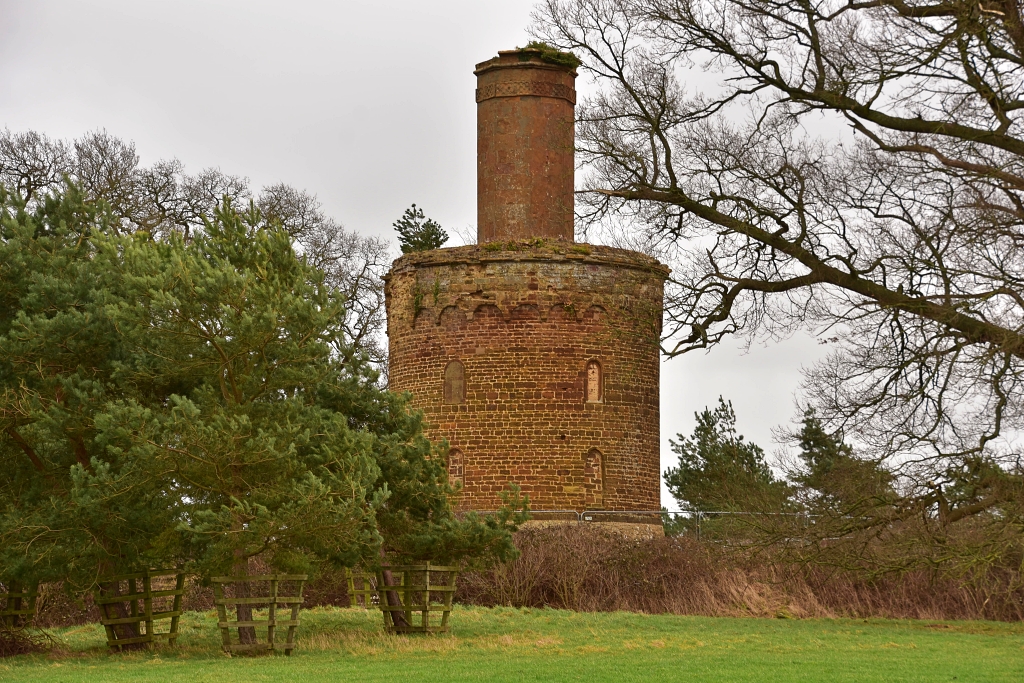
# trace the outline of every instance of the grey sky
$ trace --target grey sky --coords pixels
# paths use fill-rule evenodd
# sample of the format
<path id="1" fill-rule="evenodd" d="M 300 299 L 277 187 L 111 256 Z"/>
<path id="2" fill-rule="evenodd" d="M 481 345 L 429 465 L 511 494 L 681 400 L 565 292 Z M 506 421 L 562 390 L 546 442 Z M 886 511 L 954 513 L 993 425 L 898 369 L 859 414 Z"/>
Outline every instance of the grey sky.
<path id="1" fill-rule="evenodd" d="M 317 194 L 330 214 L 357 231 L 392 236 L 390 225 L 412 201 L 447 228 L 476 225 L 474 64 L 525 42 L 533 0 L 465 0 L 346 2 L 227 0 L 0 0 L 0 125 L 18 131 L 32 129 L 66 139 L 100 128 L 135 143 L 144 163 L 177 156 L 193 172 L 209 166 L 250 178 L 255 188 L 281 181 Z M 734 402 L 741 432 L 771 452 L 771 428 L 792 420 L 800 367 L 820 356 L 820 346 L 803 337 L 741 353 L 737 344 L 665 362 L 662 379 L 662 466 L 673 463 L 667 439 L 693 428 L 693 412 L 714 403 L 720 393 Z M 665 493 L 662 504 L 674 507 Z"/>

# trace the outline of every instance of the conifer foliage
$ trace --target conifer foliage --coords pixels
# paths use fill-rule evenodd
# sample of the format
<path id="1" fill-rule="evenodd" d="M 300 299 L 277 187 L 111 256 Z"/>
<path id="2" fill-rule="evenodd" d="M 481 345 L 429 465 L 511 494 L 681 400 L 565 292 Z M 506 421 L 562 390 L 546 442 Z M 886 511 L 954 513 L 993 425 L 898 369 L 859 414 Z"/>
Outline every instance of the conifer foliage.
<path id="1" fill-rule="evenodd" d="M 412 204 L 393 225 L 399 235 L 399 240 L 402 252 L 407 253 L 430 250 L 439 248 L 448 240 L 448 235 L 436 221 L 425 217 L 423 210 Z"/>
<path id="2" fill-rule="evenodd" d="M 699 511 L 748 511 L 779 508 L 785 502 L 788 486 L 774 477 L 766 462 L 763 450 L 737 433 L 735 412 L 731 403 L 719 396 L 719 405 L 713 410 L 707 409 L 696 415 L 697 425 L 691 436 L 677 435 L 677 440 L 670 441 L 672 449 L 679 457 L 677 466 L 666 471 L 664 479 L 674 498 L 685 509 Z"/>
<path id="3" fill-rule="evenodd" d="M 843 441 L 842 435 L 827 432 L 812 408 L 804 412 L 800 431 L 796 437 L 802 469 L 790 476 L 798 486 L 798 494 L 809 510 L 819 514 L 862 515 L 881 506 L 892 505 L 896 500 L 895 477 L 879 463 L 856 455 L 852 447 Z"/>
<path id="4" fill-rule="evenodd" d="M 343 302 L 323 284 L 323 276 L 295 256 L 286 232 L 263 226 L 256 208 L 240 213 L 225 201 L 192 242 L 174 234 L 166 241 L 137 240 L 119 249 L 126 296 L 108 309 L 134 353 L 124 374 L 139 386 L 176 386 L 158 411 L 132 401 L 112 408 L 103 424 L 142 460 L 159 460 L 189 504 L 189 516 L 177 527 L 199 565 L 216 573 L 243 573 L 249 558 L 270 550 L 275 565 L 282 570 L 308 571 L 317 557 L 350 565 L 376 544 L 372 514 L 386 494 L 374 486 L 379 474 L 372 455 L 373 432 L 351 427 L 345 414 L 321 404 L 320 394 L 347 390 L 340 385 L 352 374 L 357 386 L 375 380 L 364 365 L 342 366 L 334 352 L 342 343 Z"/>
<path id="5" fill-rule="evenodd" d="M 366 354 L 345 332 L 346 297 L 294 249 L 288 233 L 254 206 L 239 211 L 227 197 L 193 234 L 132 231 L 100 201 L 87 200 L 72 184 L 66 191 L 27 201 L 0 188 L 0 580 L 35 581 L 61 580 L 80 590 L 91 589 L 105 576 L 149 567 L 184 566 L 203 575 L 247 573 L 251 558 L 260 557 L 276 569 L 292 572 L 379 562 L 381 556 L 485 563 L 514 556 L 510 533 L 525 516 L 526 501 L 512 491 L 504 514 L 486 519 L 454 516 L 442 445 L 423 438 L 420 415 L 409 411 L 406 398 L 384 390 Z"/>
<path id="6" fill-rule="evenodd" d="M 117 568 L 159 561 L 158 555 L 174 552 L 168 539 L 181 515 L 180 504 L 161 485 L 161 464 L 152 459 L 138 458 L 108 441 L 110 434 L 102 428 L 105 414 L 114 406 L 130 404 L 158 409 L 162 388 L 140 386 L 127 378 L 124 369 L 132 364 L 133 351 L 106 310 L 124 299 L 117 272 L 98 246 L 106 234 L 117 241 L 117 223 L 99 207 L 86 203 L 73 187 L 63 197 L 48 197 L 29 212 L 24 202 L 0 189 L 0 569 L 6 578 L 27 582 L 61 578 L 85 588 L 97 574 L 113 573 Z"/>

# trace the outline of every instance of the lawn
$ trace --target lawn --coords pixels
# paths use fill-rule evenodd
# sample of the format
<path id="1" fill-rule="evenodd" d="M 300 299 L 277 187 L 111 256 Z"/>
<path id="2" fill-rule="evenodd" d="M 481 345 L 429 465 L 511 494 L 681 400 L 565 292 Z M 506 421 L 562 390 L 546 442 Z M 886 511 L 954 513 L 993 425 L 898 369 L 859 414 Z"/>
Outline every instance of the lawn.
<path id="1" fill-rule="evenodd" d="M 304 612 L 298 651 L 292 656 L 228 657 L 221 653 L 213 613 L 187 613 L 182 619 L 181 647 L 154 653 L 107 655 L 101 627 L 91 625 L 53 631 L 62 646 L 61 654 L 24 656 L 0 661 L 0 680 L 5 681 L 293 681 L 475 681 L 764 681 L 959 681 L 1024 681 L 1024 624 L 835 619 L 782 620 L 691 617 L 626 613 L 577 613 L 557 610 L 457 607 L 452 616 L 453 632 L 446 636 L 394 637 L 381 633 L 381 614 L 357 609 L 318 608 Z"/>

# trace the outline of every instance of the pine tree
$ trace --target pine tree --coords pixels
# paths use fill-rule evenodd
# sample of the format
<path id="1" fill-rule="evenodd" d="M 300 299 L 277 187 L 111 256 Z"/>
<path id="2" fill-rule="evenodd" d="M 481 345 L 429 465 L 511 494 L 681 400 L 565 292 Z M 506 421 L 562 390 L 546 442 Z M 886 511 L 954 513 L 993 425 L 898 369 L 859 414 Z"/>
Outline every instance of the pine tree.
<path id="1" fill-rule="evenodd" d="M 407 398 L 383 390 L 364 353 L 347 342 L 343 327 L 345 302 L 293 248 L 286 232 L 264 221 L 255 208 L 239 213 L 227 200 L 188 242 L 175 232 L 156 240 L 147 233 L 119 234 L 119 223 L 99 204 L 86 203 L 72 186 L 66 193 L 46 198 L 32 213 L 0 187 L 0 581 L 62 580 L 81 591 L 93 588 L 96 578 L 147 567 L 185 564 L 201 574 L 247 573 L 250 560 L 259 556 L 281 571 L 304 571 L 379 562 L 381 556 L 486 563 L 514 556 L 511 532 L 525 517 L 525 501 L 513 495 L 499 516 L 455 518 L 441 444 L 432 444 L 422 436 L 421 415 L 408 411 Z"/>
<path id="2" fill-rule="evenodd" d="M 164 242 L 144 241 L 121 246 L 118 255 L 125 273 L 126 296 L 111 314 L 131 345 L 139 350 L 134 365 L 123 370 L 135 385 L 179 387 L 158 411 L 134 402 L 115 407 L 110 418 L 138 459 L 161 462 L 189 512 L 178 528 L 195 570 L 203 574 L 247 575 L 252 558 L 263 557 L 277 571 L 310 572 L 323 562 L 349 566 L 373 552 L 379 543 L 373 515 L 387 493 L 373 486 L 379 475 L 372 453 L 373 434 L 351 426 L 346 415 L 321 404 L 319 394 L 342 383 L 348 374 L 355 385 L 375 385 L 367 366 L 343 367 L 336 359 L 343 356 L 343 302 L 324 285 L 322 274 L 297 257 L 285 230 L 265 225 L 255 207 L 239 213 L 226 200 L 189 243 L 174 233 Z M 240 628 L 240 642 L 252 642 L 256 634 Z M 239 606 L 239 620 L 249 621 L 248 606 Z M 244 595 L 247 584 L 239 583 L 235 590 Z"/>
<path id="3" fill-rule="evenodd" d="M 809 508 L 820 513 L 853 514 L 864 514 L 869 508 L 890 503 L 895 500 L 893 475 L 878 463 L 857 457 L 852 447 L 844 442 L 841 434 L 827 432 L 812 408 L 803 414 L 801 429 L 797 438 L 803 470 L 793 475 L 792 479 L 800 488 L 801 497 Z"/>
<path id="4" fill-rule="evenodd" d="M 276 569 L 307 572 L 326 562 L 334 566 L 375 565 L 382 553 L 400 556 L 403 561 L 429 559 L 436 562 L 505 560 L 515 554 L 510 532 L 523 517 L 523 503 L 516 501 L 497 517 L 456 519 L 450 501 L 453 494 L 439 449 L 423 437 L 421 415 L 408 411 L 406 398 L 381 390 L 366 359 L 345 348 L 343 304 L 324 284 L 323 275 L 297 258 L 284 231 L 263 225 L 258 210 L 239 214 L 226 202 L 191 243 L 172 235 L 168 243 L 124 257 L 141 303 L 122 312 L 150 359 L 138 374 L 195 387 L 190 395 L 172 397 L 169 410 L 153 423 L 154 433 L 135 436 L 138 444 L 157 444 L 153 453 L 181 474 L 183 496 L 193 502 L 185 531 L 198 568 L 204 573 L 246 574 L 250 558 L 263 555 Z M 242 641 L 252 640 L 252 633 L 239 633 Z"/>
<path id="5" fill-rule="evenodd" d="M 121 371 L 136 351 L 119 333 L 106 308 L 123 296 L 119 272 L 103 257 L 100 245 L 106 236 L 117 236 L 118 222 L 103 207 L 85 202 L 73 186 L 64 195 L 47 197 L 30 212 L 24 202 L 0 189 L 0 580 L 27 583 L 61 580 L 72 590 L 93 588 L 96 578 L 180 559 L 173 532 L 182 512 L 181 502 L 164 484 L 162 467 L 153 460 L 138 459 L 115 444 L 105 428 L 108 409 L 125 401 L 155 407 L 159 401 L 152 391 L 125 381 Z M 129 626 L 120 626 L 122 638 L 136 635 Z"/>
<path id="6" fill-rule="evenodd" d="M 426 218 L 423 211 L 413 203 L 393 225 L 399 235 L 399 242 L 403 253 L 407 253 L 430 250 L 439 248 L 448 240 L 448 235 L 436 221 Z"/>
<path id="7" fill-rule="evenodd" d="M 679 456 L 677 466 L 666 471 L 664 479 L 672 495 L 683 508 L 700 511 L 743 511 L 779 509 L 784 504 L 788 492 L 785 484 L 777 480 L 766 463 L 763 450 L 737 433 L 735 413 L 731 403 L 719 397 L 719 405 L 712 411 L 708 409 L 696 415 L 697 424 L 691 436 L 677 435 L 678 440 L 670 441 L 672 450 Z"/>

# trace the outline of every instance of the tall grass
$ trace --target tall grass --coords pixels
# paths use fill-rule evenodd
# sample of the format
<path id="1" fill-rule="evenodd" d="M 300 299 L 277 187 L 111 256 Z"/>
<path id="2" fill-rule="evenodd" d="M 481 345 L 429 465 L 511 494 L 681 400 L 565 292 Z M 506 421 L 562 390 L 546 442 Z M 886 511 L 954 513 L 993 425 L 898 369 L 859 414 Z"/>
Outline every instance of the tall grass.
<path id="1" fill-rule="evenodd" d="M 521 554 L 518 560 L 484 571 L 461 574 L 456 601 L 482 606 L 551 607 L 585 611 L 629 611 L 710 616 L 907 618 L 922 619 L 981 619 L 1024 622 L 1024 599 L 1019 572 L 995 571 L 956 577 L 942 566 L 873 578 L 855 572 L 796 564 L 769 550 L 737 550 L 691 537 L 636 539 L 592 525 L 569 524 L 519 530 L 515 539 Z M 89 596 L 82 603 L 62 591 L 59 584 L 42 585 L 36 626 L 50 627 L 99 622 L 99 616 Z M 347 588 L 343 571 L 324 573 L 309 583 L 304 592 L 306 608 L 319 605 L 348 606 Z M 209 611 L 213 608 L 212 591 L 192 579 L 185 596 L 185 610 Z"/>
<path id="2" fill-rule="evenodd" d="M 588 525 L 563 525 L 521 530 L 516 537 L 521 556 L 513 562 L 486 571 L 463 574 L 457 598 L 462 603 L 527 607 L 549 606 L 584 611 L 619 610 L 712 616 L 825 617 L 877 617 L 931 619 L 983 619 L 1016 621 L 1024 619 L 1024 593 L 1004 574 L 991 573 L 971 580 L 949 576 L 938 568 L 876 578 L 818 566 L 800 566 L 785 562 L 767 552 L 738 551 L 684 537 L 640 540 Z"/>

